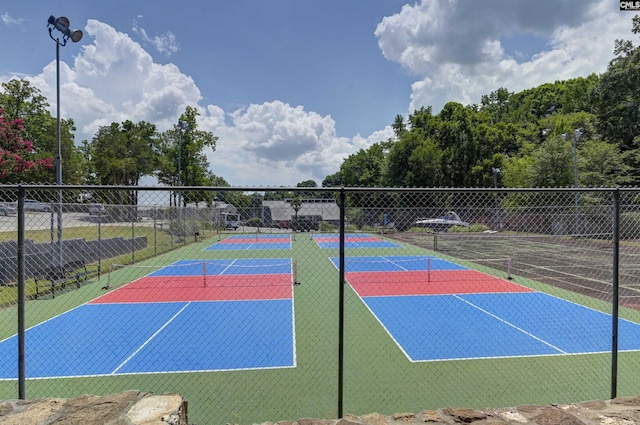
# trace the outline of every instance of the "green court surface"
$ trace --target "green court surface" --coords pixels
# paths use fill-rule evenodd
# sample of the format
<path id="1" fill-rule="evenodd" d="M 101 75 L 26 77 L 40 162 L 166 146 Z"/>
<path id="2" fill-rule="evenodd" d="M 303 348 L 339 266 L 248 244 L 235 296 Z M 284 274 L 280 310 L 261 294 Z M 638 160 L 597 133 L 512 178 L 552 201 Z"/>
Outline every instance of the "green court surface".
<path id="1" fill-rule="evenodd" d="M 230 423 L 245 424 L 297 419 L 302 417 L 335 418 L 337 414 L 339 389 L 343 392 L 343 414 L 414 412 L 456 405 L 479 408 L 534 403 L 560 403 L 609 398 L 612 356 L 608 352 L 576 355 L 473 359 L 432 362 L 411 362 L 350 286 L 344 287 L 344 345 L 339 345 L 339 274 L 330 258 L 338 256 L 338 249 L 323 249 L 307 234 L 297 234 L 291 242 L 291 249 L 249 250 L 206 250 L 219 239 L 209 238 L 138 264 L 138 266 L 162 266 L 186 259 L 290 258 L 295 262 L 299 285 L 294 287 L 295 354 L 296 364 L 294 368 L 111 376 L 28 380 L 26 386 L 27 397 L 72 397 L 84 394 L 105 394 L 133 389 L 158 393 L 175 392 L 182 394 L 189 403 L 189 420 L 193 423 Z M 149 273 L 141 267 L 120 269 L 78 289 L 50 298 L 28 301 L 25 326 L 30 327 L 103 295 L 106 283 L 115 288 Z M 505 273 L 403 243 L 397 248 L 374 248 L 347 250 L 347 256 L 372 255 L 435 255 L 500 278 L 506 278 Z M 612 306 L 608 303 L 515 276 L 511 282 L 610 314 Z M 16 334 L 17 310 L 13 306 L 0 312 L 2 340 Z M 640 379 L 620 379 L 619 395 L 640 393 Z M 0 396 L 5 399 L 17 398 L 17 381 L 0 381 Z M 621 367 L 639 363 L 640 352 L 620 353 Z M 73 345 L 73 329 L 60 329 L 60 338 Z M 620 312 L 628 319 L 640 322 L 639 312 L 624 309 Z M 343 385 L 340 389 L 339 348 L 344 353 Z M 428 339 L 422 344 L 439 344 L 437 339 Z"/>

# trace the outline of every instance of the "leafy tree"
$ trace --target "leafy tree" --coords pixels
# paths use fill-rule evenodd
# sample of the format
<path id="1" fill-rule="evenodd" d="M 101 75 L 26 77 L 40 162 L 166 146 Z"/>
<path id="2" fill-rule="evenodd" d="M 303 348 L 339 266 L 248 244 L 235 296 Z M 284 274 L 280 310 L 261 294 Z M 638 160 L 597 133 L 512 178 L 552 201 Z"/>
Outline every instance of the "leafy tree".
<path id="1" fill-rule="evenodd" d="M 633 141 L 640 133 L 640 111 L 637 106 L 640 101 L 640 93 L 636 90 L 640 76 L 640 50 L 629 40 L 617 40 L 614 52 L 616 56 L 609 64 L 607 71 L 601 75 L 599 83 L 593 90 L 592 95 L 598 120 L 598 129 L 604 138 L 619 143 L 623 151 L 634 148 Z M 636 15 L 633 19 L 632 32 L 637 35 L 640 31 L 640 18 Z"/>
<path id="2" fill-rule="evenodd" d="M 53 168 L 53 158 L 41 159 L 34 159 L 32 142 L 23 138 L 22 135 L 24 127 L 22 119 L 9 120 L 5 118 L 4 111 L 0 108 L 0 182 L 5 184 L 12 183 L 29 183 L 35 181 L 42 172 Z"/>
<path id="3" fill-rule="evenodd" d="M 157 164 L 157 154 L 155 148 L 155 144 L 157 137 L 155 125 L 142 121 L 136 124 L 130 121 L 126 121 L 121 124 L 116 123 L 100 127 L 93 139 L 91 148 L 88 153 L 96 171 L 98 183 L 108 185 L 138 185 L 141 177 L 152 174 Z"/>
<path id="4" fill-rule="evenodd" d="M 573 186 L 574 182 L 573 161 L 573 148 L 571 142 L 561 137 L 553 137 L 544 142 L 533 154 L 533 161 L 531 169 L 531 186 L 536 187 L 568 187 Z"/>
<path id="5" fill-rule="evenodd" d="M 406 126 L 403 118 L 401 114 L 396 115 L 393 125 L 391 126 L 394 130 L 395 135 L 398 140 L 407 130 Z"/>
<path id="6" fill-rule="evenodd" d="M 501 88 L 487 95 L 482 95 L 480 109 L 481 110 L 486 112 L 490 115 L 492 123 L 496 123 L 501 121 L 508 116 L 510 107 L 509 100 L 512 95 L 506 88 Z"/>
<path id="7" fill-rule="evenodd" d="M 625 158 L 618 145 L 609 142 L 596 140 L 587 140 L 578 151 L 579 179 L 580 185 L 584 186 L 599 187 L 612 187 L 620 185 L 626 185 L 632 183 L 632 177 L 629 175 L 632 168 L 623 162 Z"/>
<path id="8" fill-rule="evenodd" d="M 382 178 L 382 171 L 385 158 L 384 153 L 384 145 L 377 143 L 370 146 L 367 150 L 362 149 L 346 158 L 341 165 L 340 172 L 344 186 L 361 187 L 377 187 L 381 186 Z"/>
<path id="9" fill-rule="evenodd" d="M 343 184 L 343 180 L 342 173 L 343 172 L 339 171 L 335 173 L 326 177 L 325 178 L 322 182 L 322 187 L 341 187 Z"/>
<path id="10" fill-rule="evenodd" d="M 57 121 L 48 111 L 49 104 L 46 99 L 37 88 L 30 85 L 29 81 L 16 79 L 12 79 L 7 82 L 2 83 L 2 92 L 0 92 L 0 109 L 3 109 L 6 119 L 11 120 L 21 119 L 23 123 L 22 137 L 33 142 L 32 157 L 37 160 L 44 160 L 57 157 L 58 153 L 57 134 Z M 75 147 L 72 132 L 76 130 L 72 119 L 61 119 L 62 182 L 68 184 L 78 184 L 82 182 L 85 168 L 81 151 Z M 33 182 L 56 182 L 55 166 L 51 168 L 41 169 L 37 176 L 30 177 L 37 179 Z"/>
<path id="11" fill-rule="evenodd" d="M 380 165 L 384 164 L 382 179 L 378 176 L 378 180 L 385 185 L 393 187 L 404 187 L 417 185 L 422 186 L 419 181 L 422 173 L 417 176 L 411 173 L 412 165 L 420 167 L 428 165 L 421 162 L 424 160 L 428 161 L 432 158 L 426 158 L 432 153 L 426 150 L 419 152 L 412 158 L 414 152 L 422 143 L 424 139 L 424 131 L 417 131 L 413 130 L 403 133 L 397 142 L 391 145 L 387 155 L 386 163 L 384 160 L 383 151 L 377 150 L 381 158 L 377 161 Z"/>
<path id="12" fill-rule="evenodd" d="M 294 211 L 295 215 L 295 221 L 297 221 L 298 217 L 298 213 L 302 206 L 302 199 L 298 196 L 297 196 L 291 200 L 290 204 Z"/>
<path id="13" fill-rule="evenodd" d="M 508 157 L 503 160 L 501 170 L 502 182 L 505 187 L 522 188 L 531 186 L 533 178 L 534 158 L 528 154 L 524 156 L 516 157 Z"/>
<path id="14" fill-rule="evenodd" d="M 208 173 L 209 163 L 204 150 L 207 148 L 215 151 L 216 143 L 218 138 L 210 132 L 198 130 L 197 121 L 198 112 L 195 108 L 188 106 L 185 111 L 180 117 L 179 122 L 185 122 L 185 128 L 180 128 L 177 122 L 174 128 L 163 133 L 159 145 L 159 150 L 162 159 L 158 166 L 156 174 L 160 182 L 169 185 L 175 185 L 179 181 L 184 186 L 200 186 L 208 184 Z M 208 203 L 212 201 L 211 195 L 206 192 L 185 192 L 183 199 L 183 205 L 204 201 Z M 180 178 L 178 179 L 178 168 L 180 168 Z"/>

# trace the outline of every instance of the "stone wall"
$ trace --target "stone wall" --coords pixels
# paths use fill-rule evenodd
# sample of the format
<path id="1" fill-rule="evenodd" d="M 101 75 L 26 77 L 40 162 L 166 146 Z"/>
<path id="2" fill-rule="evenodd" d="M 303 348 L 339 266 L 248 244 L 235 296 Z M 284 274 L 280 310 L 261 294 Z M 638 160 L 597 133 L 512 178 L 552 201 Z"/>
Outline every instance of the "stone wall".
<path id="1" fill-rule="evenodd" d="M 594 401 L 565 405 L 526 405 L 510 408 L 473 409 L 461 407 L 451 407 L 435 410 L 426 410 L 419 413 L 398 413 L 388 416 L 375 413 L 359 416 L 348 415 L 340 419 L 318 419 L 306 418 L 275 423 L 265 422 L 261 425 L 437 425 L 471 424 L 476 425 L 629 425 L 640 424 L 640 396 L 613 399 L 609 401 Z M 61 399 L 53 398 L 30 400 L 16 400 L 0 402 L 0 425 L 76 425 L 188 425 L 187 410 L 187 401 L 175 393 L 159 395 L 134 391 L 128 391 L 123 393 L 101 396 L 84 396 L 73 399 Z"/>
<path id="2" fill-rule="evenodd" d="M 64 399 L 52 398 L 29 400 L 17 400 L 0 402 L 0 425 L 47 425 L 51 424 L 68 425 L 187 425 L 187 403 L 179 394 L 165 394 L 159 395 L 134 391 L 128 391 L 123 393 L 103 396 L 84 396 L 73 399 Z"/>
<path id="3" fill-rule="evenodd" d="M 280 421 L 276 425 L 422 425 L 427 424 L 436 425 L 440 424 L 447 425 L 465 424 L 482 425 L 627 425 L 640 424 L 640 397 L 630 397 L 628 398 L 619 398 L 609 401 L 595 401 L 566 405 L 527 405 L 511 408 L 501 408 L 475 409 L 460 407 L 452 407 L 435 410 L 426 410 L 419 413 L 397 413 L 390 416 L 386 416 L 375 413 L 361 416 L 347 416 L 338 420 L 301 419 L 295 421 Z M 261 425 L 274 425 L 266 422 Z"/>

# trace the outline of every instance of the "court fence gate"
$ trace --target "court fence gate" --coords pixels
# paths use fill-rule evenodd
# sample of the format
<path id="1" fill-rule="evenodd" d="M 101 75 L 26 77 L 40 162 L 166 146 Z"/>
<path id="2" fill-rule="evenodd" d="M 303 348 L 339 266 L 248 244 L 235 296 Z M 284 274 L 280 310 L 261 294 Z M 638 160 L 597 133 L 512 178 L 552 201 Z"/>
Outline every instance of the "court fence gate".
<path id="1" fill-rule="evenodd" d="M 132 390 L 181 393 L 188 401 L 190 422 L 250 424 L 304 418 L 337 418 L 349 414 L 413 412 L 456 405 L 477 408 L 537 403 L 566 403 L 640 395 L 640 188 L 511 189 L 171 187 L 0 185 L 0 355 L 0 396 L 4 399 L 97 395 Z"/>

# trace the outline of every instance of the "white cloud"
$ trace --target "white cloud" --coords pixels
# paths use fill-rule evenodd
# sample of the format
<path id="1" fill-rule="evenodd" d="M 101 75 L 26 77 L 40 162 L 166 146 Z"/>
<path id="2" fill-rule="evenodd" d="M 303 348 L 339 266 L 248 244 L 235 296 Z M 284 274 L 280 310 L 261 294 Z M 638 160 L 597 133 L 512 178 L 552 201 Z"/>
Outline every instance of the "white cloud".
<path id="1" fill-rule="evenodd" d="M 211 114 L 217 124 L 214 133 L 220 137 L 216 151 L 210 158 L 213 172 L 224 177 L 230 175 L 234 176 L 232 183 L 237 185 L 256 184 L 263 186 L 276 185 L 294 185 L 302 180 L 314 179 L 319 185 L 325 177 L 338 171 L 341 163 L 347 156 L 373 143 L 385 140 L 394 133 L 389 128 L 375 133 L 368 139 L 357 136 L 352 139 L 336 136 L 335 123 L 330 116 L 323 117 L 314 112 L 307 111 L 301 106 L 294 107 L 279 101 L 273 101 L 236 110 L 228 115 L 232 125 L 221 125 L 222 121 L 219 110 Z"/>
<path id="2" fill-rule="evenodd" d="M 147 33 L 145 29 L 139 26 L 137 21 L 133 21 L 132 31 L 140 36 L 142 40 L 153 45 L 156 50 L 168 57 L 180 50 L 180 46 L 177 42 L 175 36 L 172 32 L 168 31 L 164 34 L 151 37 Z"/>
<path id="3" fill-rule="evenodd" d="M 126 120 L 153 122 L 161 132 L 172 127 L 187 106 L 196 106 L 200 112 L 199 127 L 219 137 L 215 152 L 207 152 L 212 171 L 236 186 L 289 186 L 311 178 L 319 183 L 327 176 L 337 172 L 344 158 L 371 144 L 393 138 L 393 129 L 387 127 L 369 136 L 337 137 L 334 118 L 274 99 L 228 112 L 214 104 L 201 104 L 203 98 L 196 82 L 173 64 L 158 64 L 144 47 L 129 36 L 98 20 L 89 20 L 84 29 L 86 34 L 79 54 L 71 61 L 61 62 L 62 117 L 73 117 L 78 129 L 76 140 L 92 139 L 99 126 Z M 414 5 L 405 5 L 400 12 L 381 21 L 375 32 L 382 54 L 390 60 L 400 63 L 414 78 L 411 99 L 407 99 L 408 111 L 430 105 L 437 112 L 447 100 L 466 104 L 479 102 L 482 95 L 501 87 L 517 91 L 547 82 L 604 71 L 612 55 L 615 38 L 630 38 L 631 14 L 619 12 L 609 0 L 538 0 L 535 4 L 502 0 L 422 0 Z M 533 34 L 547 42 L 540 51 L 520 56 L 508 54 L 502 40 L 519 34 Z M 51 103 L 51 113 L 55 114 L 55 62 L 50 62 L 38 75 L 28 77 Z M 136 24 L 134 31 L 146 43 L 154 41 Z"/>
<path id="4" fill-rule="evenodd" d="M 388 59 L 399 63 L 417 78 L 412 85 L 412 98 L 409 110 L 431 105 L 437 113 L 447 101 L 457 101 L 466 104 L 479 102 L 482 95 L 504 86 L 511 91 L 518 91 L 548 82 L 603 72 L 612 56 L 613 43 L 616 38 L 628 38 L 630 31 L 630 15 L 622 13 L 608 0 L 540 0 L 534 3 L 492 0 L 470 2 L 455 0 L 423 0 L 413 6 L 405 5 L 399 13 L 382 19 L 375 32 L 381 51 Z M 501 40 L 518 35 L 528 35 L 547 38 L 547 47 L 522 63 L 504 50 Z"/>
<path id="5" fill-rule="evenodd" d="M 100 126 L 129 119 L 133 121 L 143 120 L 155 123 L 160 128 L 168 128 L 185 109 L 187 105 L 197 105 L 201 98 L 200 92 L 192 78 L 181 73 L 179 69 L 173 64 L 162 65 L 155 63 L 150 55 L 127 35 L 119 32 L 110 26 L 95 20 L 88 20 L 85 30 L 87 35 L 93 39 L 93 43 L 82 47 L 82 52 L 73 60 L 73 66 L 69 66 L 65 61 L 61 61 L 61 111 L 63 116 L 72 116 L 77 125 L 80 139 L 92 137 Z M 33 78 L 34 84 L 39 87 L 47 98 L 54 101 L 56 97 L 55 86 L 55 61 L 44 68 L 42 73 Z"/>
<path id="6" fill-rule="evenodd" d="M 21 25 L 24 21 L 24 19 L 20 18 L 14 18 L 10 16 L 8 12 L 3 13 L 0 17 L 5 25 Z"/>
<path id="7" fill-rule="evenodd" d="M 61 98 L 61 112 L 63 117 L 73 117 L 78 129 L 76 141 L 91 140 L 100 126 L 125 120 L 153 122 L 161 132 L 171 128 L 188 105 L 197 107 L 200 113 L 198 120 L 199 128 L 212 132 L 219 137 L 216 150 L 207 152 L 212 171 L 233 185 L 292 186 L 301 181 L 313 179 L 319 183 L 328 175 L 336 172 L 345 157 L 368 144 L 384 140 L 392 134 L 388 131 L 376 132 L 371 141 L 358 136 L 352 140 L 335 136 L 335 123 L 330 116 L 322 116 L 301 106 L 291 106 L 277 100 L 232 111 L 225 111 L 217 105 L 200 105 L 202 97 L 196 83 L 173 64 L 157 64 L 146 50 L 127 35 L 102 22 L 89 20 L 85 28 L 86 40 L 92 39 L 91 44 L 84 44 L 71 65 L 63 60 L 60 65 Z M 50 62 L 39 75 L 28 78 L 52 104 L 50 113 L 55 114 L 56 85 L 55 62 Z"/>

